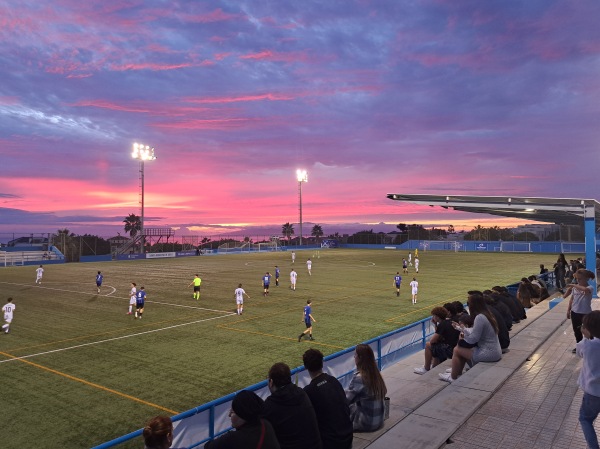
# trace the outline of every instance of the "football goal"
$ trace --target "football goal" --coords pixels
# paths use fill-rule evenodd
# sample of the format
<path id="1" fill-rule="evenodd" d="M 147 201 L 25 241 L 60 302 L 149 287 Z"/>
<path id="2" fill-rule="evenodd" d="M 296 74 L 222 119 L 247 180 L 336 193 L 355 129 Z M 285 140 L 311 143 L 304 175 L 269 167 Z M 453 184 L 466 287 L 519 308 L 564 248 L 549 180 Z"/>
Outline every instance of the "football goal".
<path id="1" fill-rule="evenodd" d="M 584 242 L 572 243 L 567 243 L 561 242 L 561 253 L 585 253 L 585 244 Z"/>
<path id="2" fill-rule="evenodd" d="M 501 252 L 531 252 L 531 243 L 527 242 L 501 242 L 500 249 Z"/>

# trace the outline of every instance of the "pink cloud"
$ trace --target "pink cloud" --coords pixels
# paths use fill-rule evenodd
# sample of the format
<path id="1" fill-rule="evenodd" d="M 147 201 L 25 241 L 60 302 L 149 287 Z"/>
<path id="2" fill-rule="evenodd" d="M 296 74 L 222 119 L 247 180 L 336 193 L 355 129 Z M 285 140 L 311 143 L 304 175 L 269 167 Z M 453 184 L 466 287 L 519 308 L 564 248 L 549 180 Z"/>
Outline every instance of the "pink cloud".
<path id="1" fill-rule="evenodd" d="M 188 120 L 176 122 L 164 123 L 156 123 L 151 126 L 164 129 L 176 129 L 180 130 L 184 129 L 189 130 L 229 130 L 243 127 L 250 124 L 260 123 L 259 119 L 235 118 L 228 119 L 206 119 Z"/>
<path id="2" fill-rule="evenodd" d="M 267 100 L 270 101 L 286 101 L 295 99 L 294 95 L 271 93 L 264 93 L 266 94 L 250 95 L 240 96 L 224 97 L 202 98 L 185 98 L 184 101 L 192 103 L 198 103 L 221 104 L 241 102 L 250 102 Z"/>
<path id="3" fill-rule="evenodd" d="M 280 62 L 307 62 L 307 57 L 304 52 L 284 53 L 280 52 L 276 52 L 269 50 L 265 50 L 256 53 L 252 53 L 240 56 L 240 59 L 247 60 L 264 60 Z"/>
<path id="4" fill-rule="evenodd" d="M 0 104 L 3 105 L 15 105 L 19 104 L 19 100 L 17 97 L 13 96 L 0 96 Z"/>
<path id="5" fill-rule="evenodd" d="M 210 23 L 215 22 L 226 21 L 243 17 L 239 14 L 232 14 L 224 12 L 221 8 L 219 8 L 209 13 L 192 15 L 188 14 L 180 15 L 182 19 L 188 22 L 203 23 Z"/>
<path id="6" fill-rule="evenodd" d="M 188 63 L 173 64 L 157 63 L 153 63 L 149 62 L 147 63 L 135 63 L 119 64 L 115 63 L 111 64 L 111 69 L 118 71 L 143 70 L 159 71 L 170 70 L 174 70 L 182 68 L 186 68 L 194 66 L 198 64 Z"/>

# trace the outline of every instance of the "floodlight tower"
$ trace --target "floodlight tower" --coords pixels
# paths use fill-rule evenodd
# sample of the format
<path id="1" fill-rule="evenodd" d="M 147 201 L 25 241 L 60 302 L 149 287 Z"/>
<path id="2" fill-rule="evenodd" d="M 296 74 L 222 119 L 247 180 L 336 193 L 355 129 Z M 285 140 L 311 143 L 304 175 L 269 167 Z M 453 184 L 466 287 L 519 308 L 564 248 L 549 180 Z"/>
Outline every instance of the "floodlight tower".
<path id="1" fill-rule="evenodd" d="M 140 227 L 141 240 L 140 253 L 143 254 L 145 245 L 144 224 L 144 161 L 152 161 L 156 159 L 153 148 L 147 145 L 135 143 L 133 145 L 132 158 L 140 161 L 140 166 L 139 170 L 140 178 L 140 202 L 141 206 Z"/>
<path id="2" fill-rule="evenodd" d="M 307 171 L 299 169 L 296 171 L 299 190 L 299 232 L 300 230 L 299 246 L 303 245 L 302 244 L 302 223 L 303 225 L 302 216 L 302 183 L 308 181 L 307 175 Z"/>

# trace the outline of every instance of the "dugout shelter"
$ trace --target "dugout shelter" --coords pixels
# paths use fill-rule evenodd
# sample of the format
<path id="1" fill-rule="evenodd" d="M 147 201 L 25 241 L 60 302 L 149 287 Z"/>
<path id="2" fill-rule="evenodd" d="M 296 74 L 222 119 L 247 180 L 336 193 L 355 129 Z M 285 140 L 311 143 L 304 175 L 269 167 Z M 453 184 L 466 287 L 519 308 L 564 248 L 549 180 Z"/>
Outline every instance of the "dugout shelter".
<path id="1" fill-rule="evenodd" d="M 533 221 L 569 225 L 578 225 L 584 223 L 586 268 L 596 274 L 596 236 L 597 224 L 600 220 L 600 204 L 596 200 L 588 199 L 502 196 L 435 195 L 421 194 L 387 194 L 388 199 L 433 207 L 437 206 L 447 209 L 473 213 L 482 213 L 505 217 L 518 218 Z"/>

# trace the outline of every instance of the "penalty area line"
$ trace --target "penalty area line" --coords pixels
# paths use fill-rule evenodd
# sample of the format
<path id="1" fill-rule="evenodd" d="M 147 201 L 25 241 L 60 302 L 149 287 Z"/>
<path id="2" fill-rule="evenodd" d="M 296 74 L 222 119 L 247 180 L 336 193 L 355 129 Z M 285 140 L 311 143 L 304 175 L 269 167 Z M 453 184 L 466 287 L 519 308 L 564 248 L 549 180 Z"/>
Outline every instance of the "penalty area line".
<path id="1" fill-rule="evenodd" d="M 139 336 L 176 328 L 200 323 L 228 317 L 237 314 L 233 313 L 228 313 L 230 314 L 194 321 L 192 322 L 174 325 L 152 330 L 116 337 L 68 347 L 49 351 L 41 352 L 24 356 L 16 357 L 10 356 L 13 358 L 6 360 L 1 360 L 0 363 L 4 363 L 23 360 L 39 356 L 85 347 L 118 340 Z"/>

